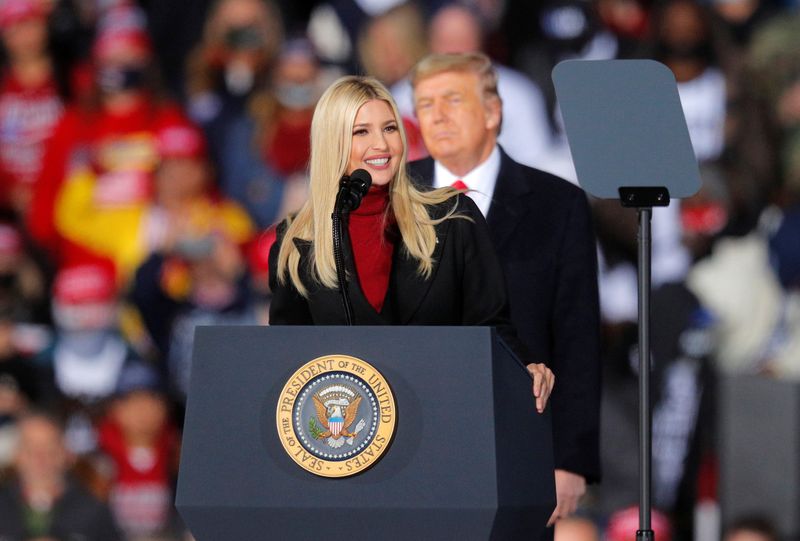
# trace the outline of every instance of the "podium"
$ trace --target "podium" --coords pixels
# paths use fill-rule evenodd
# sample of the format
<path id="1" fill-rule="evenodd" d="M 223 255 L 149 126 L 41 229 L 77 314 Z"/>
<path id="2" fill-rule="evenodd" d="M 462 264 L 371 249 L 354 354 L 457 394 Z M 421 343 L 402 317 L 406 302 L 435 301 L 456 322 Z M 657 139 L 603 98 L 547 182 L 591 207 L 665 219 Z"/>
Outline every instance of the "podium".
<path id="1" fill-rule="evenodd" d="M 537 414 L 527 370 L 489 327 L 197 327 L 176 499 L 177 507 L 197 541 L 319 539 L 334 540 L 536 540 L 555 506 L 554 472 L 549 411 Z M 394 432 L 381 458 L 354 476 L 335 478 L 317 476 L 295 463 L 282 444 L 275 415 L 288 383 L 309 360 L 345 355 L 363 360 L 380 372 L 390 387 L 397 407 Z"/>

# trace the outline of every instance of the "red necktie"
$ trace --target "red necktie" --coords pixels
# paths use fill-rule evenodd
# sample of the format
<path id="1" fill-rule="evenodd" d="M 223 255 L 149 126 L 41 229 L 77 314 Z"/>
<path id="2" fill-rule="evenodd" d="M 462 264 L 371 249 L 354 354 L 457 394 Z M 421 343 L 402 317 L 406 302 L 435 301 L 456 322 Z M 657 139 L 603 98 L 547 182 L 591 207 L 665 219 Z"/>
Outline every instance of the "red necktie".
<path id="1" fill-rule="evenodd" d="M 468 186 L 461 180 L 459 179 L 455 181 L 454 181 L 451 186 L 456 189 L 460 191 L 465 192 L 469 190 Z"/>

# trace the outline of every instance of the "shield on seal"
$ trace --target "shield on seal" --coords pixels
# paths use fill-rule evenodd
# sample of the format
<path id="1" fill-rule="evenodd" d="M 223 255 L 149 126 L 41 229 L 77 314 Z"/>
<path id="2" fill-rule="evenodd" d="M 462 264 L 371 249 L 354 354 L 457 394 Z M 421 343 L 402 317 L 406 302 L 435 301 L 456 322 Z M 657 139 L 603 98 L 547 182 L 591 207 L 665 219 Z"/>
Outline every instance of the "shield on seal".
<path id="1" fill-rule="evenodd" d="M 337 436 L 341 431 L 343 427 L 344 419 L 345 418 L 338 416 L 332 417 L 328 419 L 329 425 L 329 430 L 333 436 Z"/>

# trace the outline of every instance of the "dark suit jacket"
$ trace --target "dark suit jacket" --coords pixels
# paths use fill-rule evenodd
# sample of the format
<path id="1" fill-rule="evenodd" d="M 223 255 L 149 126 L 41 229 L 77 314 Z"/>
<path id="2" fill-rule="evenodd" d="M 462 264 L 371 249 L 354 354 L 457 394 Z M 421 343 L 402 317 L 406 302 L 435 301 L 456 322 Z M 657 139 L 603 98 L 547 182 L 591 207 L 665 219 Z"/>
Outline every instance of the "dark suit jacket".
<path id="1" fill-rule="evenodd" d="M 508 286 L 511 319 L 521 341 L 533 355 L 535 362 L 545 362 L 556 374 L 556 384 L 551 398 L 556 467 L 583 475 L 590 482 L 599 480 L 599 414 L 600 402 L 599 313 L 596 248 L 588 201 L 581 189 L 553 175 L 515 163 L 501 148 L 501 165 L 487 220 L 491 236 L 502 266 Z M 411 174 L 417 181 L 428 184 L 433 183 L 434 161 L 429 158 L 408 164 Z"/>
<path id="2" fill-rule="evenodd" d="M 416 261 L 406 254 L 401 242 L 396 244 L 388 288 L 382 310 L 379 314 L 367 300 L 359 284 L 349 239 L 345 230 L 343 246 L 348 278 L 348 287 L 356 325 L 479 325 L 496 326 L 499 333 L 523 359 L 530 357 L 516 338 L 509 318 L 507 296 L 501 268 L 490 239 L 485 220 L 471 198 L 459 195 L 456 200 L 447 201 L 432 210 L 433 217 L 441 217 L 457 202 L 456 213 L 465 217 L 447 219 L 436 226 L 437 244 L 433 255 L 434 265 L 431 276 L 426 279 L 418 274 Z M 309 264 L 311 247 L 310 241 L 294 240 L 301 254 L 300 271 L 303 283 L 309 290 L 308 298 L 302 297 L 290 283 L 281 284 L 277 278 L 277 257 L 286 229 L 284 222 L 278 226 L 277 238 L 270 251 L 269 264 L 270 286 L 273 294 L 270 306 L 270 324 L 321 325 L 344 325 L 346 321 L 338 289 L 326 288 L 312 281 Z"/>
<path id="3" fill-rule="evenodd" d="M 61 540 L 114 541 L 121 538 L 108 507 L 97 500 L 69 477 L 64 494 L 55 503 L 52 513 L 52 521 L 45 536 Z M 26 532 L 25 510 L 20 487 L 16 480 L 12 480 L 0 487 L 0 538 L 4 541 L 22 541 L 30 539 L 30 532 Z"/>

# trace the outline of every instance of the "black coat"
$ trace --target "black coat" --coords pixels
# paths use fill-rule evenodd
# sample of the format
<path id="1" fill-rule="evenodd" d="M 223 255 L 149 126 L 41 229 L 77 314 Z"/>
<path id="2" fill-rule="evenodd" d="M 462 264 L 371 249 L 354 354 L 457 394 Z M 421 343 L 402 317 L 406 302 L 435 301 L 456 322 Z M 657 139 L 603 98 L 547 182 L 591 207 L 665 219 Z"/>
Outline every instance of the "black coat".
<path id="1" fill-rule="evenodd" d="M 516 163 L 501 148 L 501 165 L 487 218 L 490 234 L 502 266 L 508 287 L 511 319 L 521 341 L 531 353 L 535 362 L 545 362 L 555 373 L 556 383 L 551 400 L 554 429 L 555 467 L 583 475 L 589 481 L 599 481 L 599 419 L 600 401 L 599 312 L 596 247 L 588 201 L 581 189 L 553 175 Z M 429 158 L 408 164 L 411 174 L 419 183 L 433 183 L 434 161 Z"/>
<path id="2" fill-rule="evenodd" d="M 81 539 L 87 541 L 115 541 L 121 538 L 108 507 L 97 500 L 70 478 L 67 483 L 65 492 L 55 503 L 52 512 L 52 521 L 45 536 L 61 540 Z M 15 481 L 11 481 L 0 487 L 0 538 L 4 541 L 24 541 L 30 538 L 30 533 L 26 531 L 24 515 L 25 509 L 19 484 Z"/>
<path id="3" fill-rule="evenodd" d="M 380 314 L 368 302 L 358 282 L 350 241 L 345 228 L 343 247 L 348 277 L 348 287 L 356 325 L 477 325 L 496 326 L 500 334 L 524 361 L 529 355 L 517 340 L 509 319 L 507 296 L 501 268 L 493 248 L 485 220 L 471 199 L 459 194 L 456 199 L 447 201 L 432 209 L 433 217 L 441 217 L 457 201 L 456 213 L 465 217 L 447 219 L 436 226 L 437 244 L 433 255 L 434 265 L 431 276 L 426 279 L 417 273 L 417 263 L 405 251 L 400 241 L 395 246 L 387 293 Z M 309 293 L 308 298 L 303 298 L 290 283 L 281 284 L 277 279 L 277 256 L 287 227 L 285 221 L 278 226 L 277 238 L 270 251 L 269 264 L 270 287 L 273 295 L 270 307 L 270 325 L 344 325 L 346 321 L 339 291 L 316 284 L 311 278 L 309 266 L 311 247 L 310 241 L 294 240 L 301 254 L 300 264 L 301 278 Z"/>

